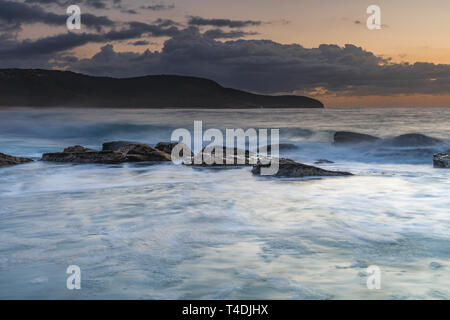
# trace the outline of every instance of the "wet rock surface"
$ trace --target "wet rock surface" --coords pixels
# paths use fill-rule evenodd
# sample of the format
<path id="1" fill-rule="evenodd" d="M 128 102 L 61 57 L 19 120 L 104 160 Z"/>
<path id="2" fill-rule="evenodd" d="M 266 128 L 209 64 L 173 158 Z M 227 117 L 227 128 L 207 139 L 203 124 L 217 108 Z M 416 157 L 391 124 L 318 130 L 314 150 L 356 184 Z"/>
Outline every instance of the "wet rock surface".
<path id="1" fill-rule="evenodd" d="M 169 142 L 159 142 L 155 147 L 155 149 L 162 151 L 170 155 L 171 155 L 173 150 L 178 144 L 181 149 L 181 147 L 186 149 L 187 151 L 188 149 L 189 154 L 185 155 L 188 156 L 189 158 L 189 156 L 193 157 L 195 155 L 194 154 L 188 146 L 183 143 Z M 183 152 L 184 151 L 180 150 L 179 154 L 178 154 L 180 158 L 183 158 L 184 156 Z"/>
<path id="2" fill-rule="evenodd" d="M 202 152 L 200 152 L 191 159 L 191 163 L 184 163 L 187 165 L 209 167 L 216 167 L 239 166 L 252 166 L 256 164 L 258 160 L 256 153 L 250 152 L 251 151 L 235 148 L 217 147 L 205 147 Z M 221 150 L 222 154 L 218 151 Z"/>
<path id="3" fill-rule="evenodd" d="M 301 177 L 319 176 L 350 176 L 353 174 L 346 172 L 337 171 L 333 171 L 322 169 L 317 167 L 311 166 L 296 162 L 290 159 L 283 159 L 279 159 L 279 169 L 277 173 L 272 176 L 279 177 L 296 177 L 303 178 Z M 270 164 L 263 164 L 259 163 L 253 167 L 252 172 L 255 175 L 261 175 L 261 168 L 270 166 Z"/>
<path id="4" fill-rule="evenodd" d="M 125 146 L 133 144 L 138 144 L 137 142 L 125 141 L 113 141 L 111 142 L 107 142 L 103 143 L 102 147 L 102 151 L 116 151 Z"/>
<path id="5" fill-rule="evenodd" d="M 1 153 L 0 154 L 0 166 L 14 165 L 31 162 L 33 161 L 32 159 L 20 157 L 16 157 L 9 155 Z"/>
<path id="6" fill-rule="evenodd" d="M 400 147 L 415 147 L 432 146 L 443 143 L 441 140 L 421 134 L 416 133 L 407 134 L 401 135 L 391 139 L 386 140 L 385 142 L 393 146 Z"/>
<path id="7" fill-rule="evenodd" d="M 334 133 L 334 143 L 337 144 L 349 144 L 366 143 L 370 143 L 375 142 L 380 140 L 380 138 L 371 135 L 353 132 L 341 131 Z"/>
<path id="8" fill-rule="evenodd" d="M 85 148 L 81 146 L 75 146 L 66 148 L 63 152 L 55 153 L 47 153 L 42 156 L 42 161 L 44 161 L 78 163 L 89 163 L 110 164 L 114 164 L 126 162 L 159 161 L 170 161 L 171 159 L 170 155 L 154 148 L 148 145 L 132 143 L 132 144 L 115 143 L 106 143 L 106 150 L 99 151 Z M 108 148 L 112 148 L 116 149 L 119 145 L 123 145 L 116 150 L 117 151 L 108 150 Z"/>
<path id="9" fill-rule="evenodd" d="M 434 167 L 439 168 L 450 168 L 450 150 L 449 152 L 437 154 L 433 156 L 433 163 Z"/>

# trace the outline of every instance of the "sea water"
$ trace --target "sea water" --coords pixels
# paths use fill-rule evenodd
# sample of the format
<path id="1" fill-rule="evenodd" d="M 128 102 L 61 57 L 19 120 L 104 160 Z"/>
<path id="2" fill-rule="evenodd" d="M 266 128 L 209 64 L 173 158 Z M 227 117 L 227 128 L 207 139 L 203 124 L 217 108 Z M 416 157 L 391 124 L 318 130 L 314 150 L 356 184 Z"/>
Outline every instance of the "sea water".
<path id="1" fill-rule="evenodd" d="M 252 176 L 250 167 L 231 169 L 201 169 L 168 163 L 144 163 L 109 165 L 84 165 L 37 162 L 0 168 L 0 299 L 361 299 L 450 299 L 450 170 L 432 168 L 432 154 L 450 149 L 450 108 L 237 110 L 20 109 L 0 109 L 0 152 L 39 159 L 42 153 L 59 151 L 68 146 L 78 144 L 99 150 L 104 141 L 127 140 L 152 144 L 170 140 L 171 132 L 178 128 L 192 129 L 194 121 L 201 120 L 205 128 L 280 128 L 280 142 L 294 144 L 299 148 L 281 152 L 282 156 L 307 164 L 323 158 L 335 162 L 318 165 L 326 169 L 350 171 L 355 176 L 305 179 L 285 179 Z M 382 144 L 337 146 L 332 143 L 334 132 L 341 130 L 367 133 L 387 139 L 403 133 L 421 133 L 441 139 L 444 143 L 433 146 L 391 146 Z M 72 264 L 81 268 L 81 290 L 68 290 L 66 270 Z M 379 266 L 381 273 L 381 289 L 367 289 L 368 266 Z"/>

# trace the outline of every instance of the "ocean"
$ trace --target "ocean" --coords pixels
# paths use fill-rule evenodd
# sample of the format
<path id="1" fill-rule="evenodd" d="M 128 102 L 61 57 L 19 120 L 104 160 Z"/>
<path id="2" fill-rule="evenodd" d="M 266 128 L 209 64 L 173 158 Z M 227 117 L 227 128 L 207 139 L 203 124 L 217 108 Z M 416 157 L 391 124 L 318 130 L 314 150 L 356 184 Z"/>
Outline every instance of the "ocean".
<path id="1" fill-rule="evenodd" d="M 355 176 L 294 179 L 252 176 L 251 167 L 220 169 L 197 168 L 169 163 L 132 163 L 109 165 L 47 163 L 42 161 L 0 168 L 0 299 L 450 299 L 450 170 L 433 168 L 432 155 L 450 149 L 450 108 L 380 108 L 248 110 L 40 109 L 0 109 L 0 152 L 39 159 L 44 152 L 56 152 L 75 144 L 100 150 L 102 142 L 117 140 L 137 141 L 153 145 L 161 141 L 170 141 L 171 132 L 179 127 L 192 130 L 194 121 L 203 121 L 204 128 L 280 128 L 280 142 L 294 144 L 298 149 L 281 151 L 282 156 L 307 164 L 323 158 L 335 162 L 316 165 L 325 169 L 349 171 Z M 342 130 L 371 134 L 388 139 L 404 133 L 420 133 L 440 139 L 443 143 L 431 146 L 393 146 L 382 144 L 337 146 L 332 143 L 334 132 Z M 72 264 L 81 268 L 81 290 L 68 290 L 66 270 Z M 370 290 L 367 284 L 369 266 L 380 267 L 381 289 Z"/>

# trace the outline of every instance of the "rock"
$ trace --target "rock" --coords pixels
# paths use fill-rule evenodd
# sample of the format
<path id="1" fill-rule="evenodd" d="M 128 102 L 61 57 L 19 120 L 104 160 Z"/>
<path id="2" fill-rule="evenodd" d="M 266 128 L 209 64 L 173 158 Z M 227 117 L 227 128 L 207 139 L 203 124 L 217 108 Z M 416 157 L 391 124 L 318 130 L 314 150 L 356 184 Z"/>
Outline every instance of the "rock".
<path id="1" fill-rule="evenodd" d="M 97 151 L 95 150 L 82 147 L 84 146 L 77 145 L 76 146 L 72 146 L 67 148 L 65 148 L 63 152 L 68 153 L 77 153 L 88 152 Z"/>
<path id="2" fill-rule="evenodd" d="M 155 149 L 162 151 L 170 155 L 172 154 L 172 150 L 178 145 L 182 146 L 188 149 L 191 157 L 195 155 L 194 154 L 188 146 L 187 146 L 183 143 L 163 142 L 159 142 L 155 147 Z M 180 158 L 183 158 L 183 153 L 181 150 L 179 154 Z"/>
<path id="3" fill-rule="evenodd" d="M 111 164 L 115 164 L 119 163 L 126 162 L 126 158 L 124 154 L 119 153 L 112 151 L 97 151 L 93 151 L 81 152 L 69 152 L 49 153 L 43 154 L 41 161 L 57 162 L 68 163 L 92 163 Z"/>
<path id="4" fill-rule="evenodd" d="M 421 134 L 413 133 L 411 134 L 406 134 L 398 136 L 392 139 L 385 141 L 389 144 L 393 146 L 402 147 L 409 147 L 428 146 L 432 146 L 434 145 L 443 143 L 442 141 L 436 138 L 431 137 Z"/>
<path id="5" fill-rule="evenodd" d="M 6 154 L 0 153 L 0 166 L 13 165 L 14 165 L 31 162 L 34 161 L 31 159 L 11 156 Z"/>
<path id="6" fill-rule="evenodd" d="M 217 147 L 222 149 L 222 157 L 216 159 L 216 146 L 212 147 L 205 147 L 201 152 L 196 155 L 191 159 L 191 163 L 184 163 L 187 165 L 209 167 L 215 167 L 238 166 L 252 166 L 257 163 L 258 159 L 255 153 L 245 150 L 235 148 Z M 227 156 L 227 150 L 230 154 L 230 156 Z"/>
<path id="7" fill-rule="evenodd" d="M 334 135 L 334 143 L 337 144 L 348 144 L 367 143 L 371 143 L 380 140 L 380 138 L 373 136 L 365 134 L 351 132 L 341 131 L 340 132 L 336 132 Z"/>
<path id="8" fill-rule="evenodd" d="M 335 162 L 325 159 L 319 159 L 315 161 L 314 164 L 331 164 Z"/>
<path id="9" fill-rule="evenodd" d="M 439 168 L 450 168 L 450 151 L 447 153 L 443 153 L 437 154 L 433 156 L 433 161 L 434 167 Z"/>
<path id="10" fill-rule="evenodd" d="M 123 146 L 116 151 L 106 150 L 98 151 L 90 149 L 87 149 L 81 146 L 75 146 L 64 149 L 64 152 L 56 153 L 47 153 L 42 156 L 43 161 L 78 163 L 89 163 L 112 164 L 127 162 L 156 161 L 170 161 L 171 159 L 170 155 L 161 151 L 144 144 L 128 144 Z"/>
<path id="11" fill-rule="evenodd" d="M 148 145 L 142 144 L 130 144 L 120 148 L 115 152 L 125 155 L 127 162 L 153 161 L 171 161 L 171 155 L 164 152 L 156 149 Z"/>
<path id="12" fill-rule="evenodd" d="M 103 143 L 102 147 L 102 151 L 116 151 L 122 147 L 132 144 L 137 144 L 137 142 L 123 141 L 111 141 L 113 142 L 109 142 Z"/>
<path id="13" fill-rule="evenodd" d="M 288 159 L 281 158 L 279 161 L 279 171 L 273 176 L 280 177 L 297 177 L 320 176 L 349 176 L 353 174 L 347 172 L 333 171 L 326 170 L 312 166 L 307 165 L 295 162 L 295 161 Z M 255 175 L 261 175 L 261 167 L 270 167 L 270 164 L 264 165 L 260 163 L 253 167 L 252 172 Z"/>

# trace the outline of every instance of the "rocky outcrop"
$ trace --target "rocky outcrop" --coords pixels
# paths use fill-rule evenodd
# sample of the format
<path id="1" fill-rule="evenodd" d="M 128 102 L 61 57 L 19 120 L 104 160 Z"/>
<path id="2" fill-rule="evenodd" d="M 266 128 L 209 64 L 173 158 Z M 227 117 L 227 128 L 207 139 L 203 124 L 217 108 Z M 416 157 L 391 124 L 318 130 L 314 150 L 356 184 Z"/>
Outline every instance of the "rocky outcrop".
<path id="1" fill-rule="evenodd" d="M 121 148 L 128 145 L 134 144 L 138 144 L 137 142 L 125 141 L 111 141 L 113 142 L 109 142 L 103 143 L 102 147 L 102 151 L 116 151 Z"/>
<path id="2" fill-rule="evenodd" d="M 421 134 L 415 133 L 407 134 L 398 136 L 392 139 L 386 140 L 386 143 L 398 147 L 414 147 L 427 146 L 431 146 L 443 143 L 441 140 Z"/>
<path id="3" fill-rule="evenodd" d="M 186 148 L 189 152 L 190 154 L 186 155 L 192 157 L 195 155 L 194 154 L 188 146 L 183 143 L 169 142 L 159 142 L 155 147 L 155 149 L 159 150 L 171 155 L 174 148 L 178 145 L 181 147 Z M 179 154 L 179 157 L 182 158 L 184 157 L 182 150 L 181 150 Z"/>
<path id="4" fill-rule="evenodd" d="M 126 162 L 131 162 L 152 161 L 171 161 L 171 155 L 164 152 L 156 149 L 148 145 L 142 144 L 131 144 L 122 147 L 116 151 L 119 153 L 124 154 L 126 158 Z"/>
<path id="5" fill-rule="evenodd" d="M 97 151 L 95 150 L 86 148 L 82 146 L 78 145 L 74 146 L 73 146 L 65 148 L 63 152 L 66 153 L 79 153 L 88 152 Z"/>
<path id="6" fill-rule="evenodd" d="M 209 167 L 215 167 L 238 166 L 251 166 L 257 163 L 256 154 L 247 150 L 237 149 L 239 148 L 233 148 L 219 147 L 213 146 L 215 147 L 206 147 L 200 152 L 191 159 L 191 163 L 184 163 L 187 165 Z M 216 154 L 217 148 L 222 148 L 222 155 Z"/>
<path id="7" fill-rule="evenodd" d="M 336 132 L 334 135 L 334 143 L 337 144 L 350 144 L 367 143 L 371 143 L 380 140 L 380 138 L 366 134 L 357 133 L 353 132 L 341 131 L 340 132 Z"/>
<path id="8" fill-rule="evenodd" d="M 34 161 L 31 159 L 11 156 L 6 154 L 0 153 L 0 166 L 13 165 L 14 165 L 31 162 Z"/>
<path id="9" fill-rule="evenodd" d="M 293 160 L 281 158 L 279 161 L 279 171 L 273 176 L 280 177 L 298 177 L 298 178 L 314 176 L 348 176 L 352 175 L 351 173 L 338 171 L 332 171 L 326 170 L 316 167 L 307 165 L 293 161 Z M 270 167 L 270 164 L 263 164 L 259 163 L 253 167 L 252 172 L 255 175 L 261 175 L 261 167 Z"/>
<path id="10" fill-rule="evenodd" d="M 437 154 L 433 156 L 433 163 L 434 167 L 439 168 L 450 168 L 450 150 L 449 152 Z"/>
<path id="11" fill-rule="evenodd" d="M 170 155 L 145 144 L 139 144 L 133 143 L 124 145 L 115 151 L 109 150 L 105 150 L 99 151 L 85 148 L 81 146 L 75 146 L 67 148 L 62 152 L 56 153 L 47 153 L 42 156 L 42 161 L 46 161 L 72 163 L 87 163 L 114 164 L 126 162 L 158 161 L 170 161 L 171 159 Z M 111 142 L 108 148 L 114 148 Z"/>
<path id="12" fill-rule="evenodd" d="M 117 152 L 111 151 L 95 151 L 77 152 L 67 152 L 49 153 L 43 154 L 41 161 L 55 162 L 68 163 L 90 163 L 111 164 L 115 164 L 119 163 L 126 162 L 126 157 L 122 154 Z"/>

